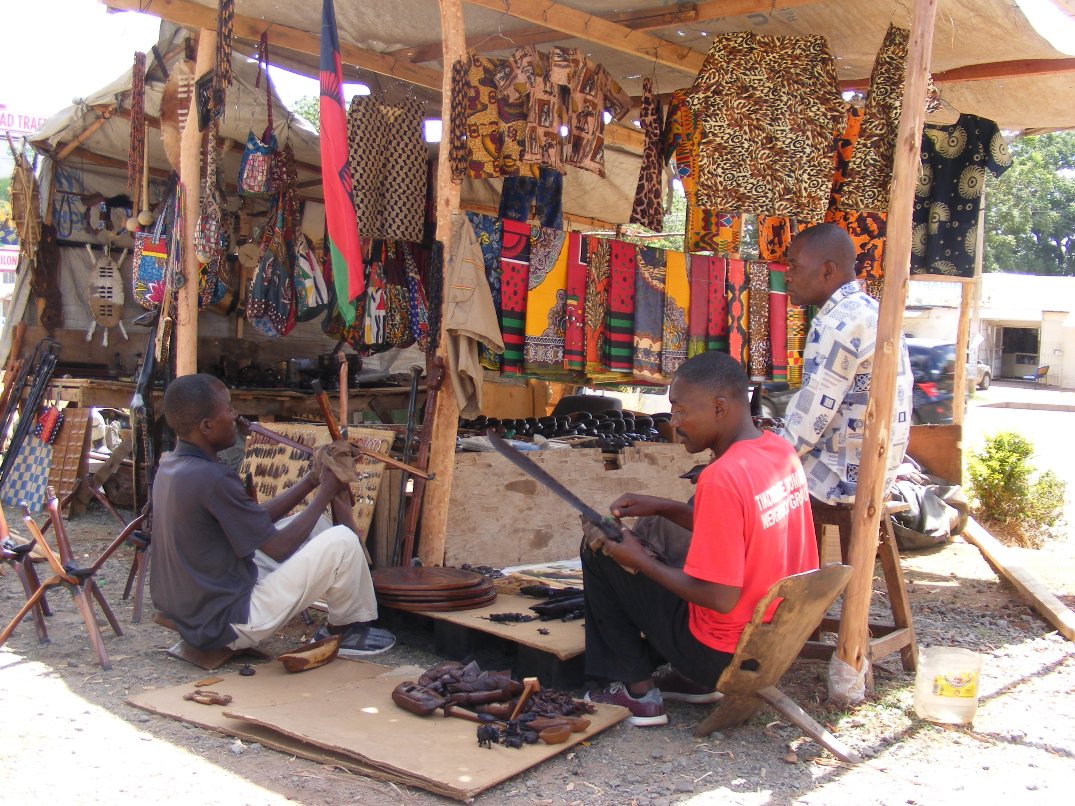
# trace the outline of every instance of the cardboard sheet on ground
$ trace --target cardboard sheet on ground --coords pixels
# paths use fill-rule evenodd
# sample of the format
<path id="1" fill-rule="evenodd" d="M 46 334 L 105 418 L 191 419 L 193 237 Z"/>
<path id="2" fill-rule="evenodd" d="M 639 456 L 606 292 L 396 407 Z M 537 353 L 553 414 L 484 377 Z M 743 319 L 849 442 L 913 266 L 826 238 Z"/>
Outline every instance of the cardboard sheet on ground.
<path id="1" fill-rule="evenodd" d="M 488 616 L 495 613 L 515 613 L 532 614 L 528 607 L 541 601 L 532 597 L 507 594 L 499 594 L 494 602 L 484 607 L 452 612 L 439 612 L 419 611 L 423 615 L 442 621 L 484 632 L 555 655 L 560 660 L 568 660 L 583 653 L 585 646 L 584 622 L 580 620 L 563 622 L 558 619 L 544 622 L 538 620 L 520 623 L 499 623 L 488 620 Z M 539 628 L 547 629 L 549 634 L 544 636 L 538 632 Z"/>
<path id="2" fill-rule="evenodd" d="M 279 663 L 259 664 L 256 676 L 244 677 L 231 673 L 210 688 L 234 698 L 228 707 L 206 706 L 183 700 L 183 694 L 193 690 L 193 683 L 145 692 L 128 699 L 128 703 L 152 712 L 229 734 L 326 764 L 333 764 L 371 776 L 422 788 L 463 801 L 565 750 L 626 718 L 627 709 L 603 705 L 590 717 L 592 726 L 585 733 L 573 734 L 567 743 L 556 745 L 530 745 L 517 750 L 497 746 L 487 750 L 476 747 L 475 724 L 455 718 L 419 717 L 394 706 L 389 694 L 401 680 L 415 678 L 376 664 L 338 660 L 323 667 L 301 674 L 287 674 Z"/>

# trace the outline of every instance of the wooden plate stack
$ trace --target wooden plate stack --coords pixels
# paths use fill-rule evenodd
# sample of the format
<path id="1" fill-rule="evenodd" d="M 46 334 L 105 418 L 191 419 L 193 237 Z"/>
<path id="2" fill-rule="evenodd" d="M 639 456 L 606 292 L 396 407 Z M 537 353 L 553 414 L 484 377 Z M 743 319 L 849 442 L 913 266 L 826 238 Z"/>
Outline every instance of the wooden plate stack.
<path id="1" fill-rule="evenodd" d="M 372 575 L 379 605 L 413 612 L 430 611 L 455 611 L 481 607 L 495 600 L 496 592 L 490 580 L 478 573 L 455 568 L 431 567 L 393 567 L 373 570 Z"/>

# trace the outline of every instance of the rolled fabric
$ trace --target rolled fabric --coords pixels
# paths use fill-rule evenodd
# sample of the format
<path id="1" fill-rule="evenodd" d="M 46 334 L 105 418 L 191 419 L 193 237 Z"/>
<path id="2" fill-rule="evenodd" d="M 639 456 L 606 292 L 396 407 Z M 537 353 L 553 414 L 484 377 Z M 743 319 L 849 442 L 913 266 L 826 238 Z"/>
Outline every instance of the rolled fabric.
<path id="1" fill-rule="evenodd" d="M 505 347 L 502 362 L 503 374 L 521 374 L 523 366 L 523 352 L 525 341 L 525 315 L 528 287 L 531 227 L 527 223 L 504 220 L 501 254 L 501 326 Z"/>
<path id="2" fill-rule="evenodd" d="M 585 320 L 584 309 L 586 294 L 588 261 L 587 248 L 590 241 L 578 232 L 570 232 L 568 236 L 564 344 L 564 369 L 571 371 L 580 371 L 584 369 L 585 353 L 584 324 Z"/>
<path id="3" fill-rule="evenodd" d="M 618 373 L 631 373 L 633 369 L 633 349 L 636 279 L 638 267 L 638 247 L 633 244 L 613 240 L 610 249 L 610 276 L 606 339 L 607 365 L 610 371 Z"/>
<path id="4" fill-rule="evenodd" d="M 649 380 L 661 377 L 661 357 L 662 351 L 666 277 L 665 250 L 651 247 L 639 247 L 638 252 L 638 268 L 635 286 L 635 307 L 633 333 L 633 372 L 636 378 Z"/>
<path id="5" fill-rule="evenodd" d="M 728 307 L 728 353 L 743 365 L 744 369 L 749 368 L 749 310 L 750 288 L 745 261 L 736 259 L 728 259 L 727 266 L 726 295 Z"/>
<path id="6" fill-rule="evenodd" d="M 779 383 L 786 383 L 788 378 L 787 323 L 786 265 L 779 263 L 769 263 L 769 331 L 772 365 L 772 381 Z"/>
<path id="7" fill-rule="evenodd" d="M 666 265 L 666 274 L 661 371 L 665 378 L 670 378 L 686 358 L 689 326 L 688 319 L 691 298 L 689 278 L 687 272 L 686 255 L 681 252 L 666 251 L 665 255 Z"/>
<path id="8" fill-rule="evenodd" d="M 687 346 L 687 357 L 692 357 L 707 350 L 710 292 L 710 280 L 709 257 L 687 254 L 685 258 L 689 285 L 689 300 Z M 723 304 L 723 288 L 721 288 L 720 300 Z"/>
<path id="9" fill-rule="evenodd" d="M 801 306 L 793 305 L 789 303 L 787 309 L 787 365 L 788 385 L 792 388 L 798 388 L 802 386 L 803 366 L 803 354 L 806 338 L 806 322 L 805 309 Z"/>
<path id="10" fill-rule="evenodd" d="M 748 302 L 748 330 L 749 336 L 747 365 L 750 377 L 753 381 L 763 381 L 769 378 L 771 367 L 769 332 L 769 271 L 767 262 L 752 261 L 747 263 L 747 280 L 750 291 Z"/>
<path id="11" fill-rule="evenodd" d="M 584 236 L 589 259 L 586 276 L 586 294 L 584 308 L 584 369 L 588 376 L 595 376 L 608 371 L 606 343 L 610 277 L 611 241 L 593 236 Z"/>
<path id="12" fill-rule="evenodd" d="M 528 374 L 562 370 L 564 358 L 567 268 L 567 239 L 564 230 L 535 227 L 531 231 L 527 297 L 525 319 L 524 354 L 524 369 Z"/>
<path id="13" fill-rule="evenodd" d="M 709 287 L 707 337 L 706 349 L 729 352 L 729 340 L 730 324 L 728 312 L 729 308 L 727 293 L 728 259 L 721 257 L 708 257 Z"/>

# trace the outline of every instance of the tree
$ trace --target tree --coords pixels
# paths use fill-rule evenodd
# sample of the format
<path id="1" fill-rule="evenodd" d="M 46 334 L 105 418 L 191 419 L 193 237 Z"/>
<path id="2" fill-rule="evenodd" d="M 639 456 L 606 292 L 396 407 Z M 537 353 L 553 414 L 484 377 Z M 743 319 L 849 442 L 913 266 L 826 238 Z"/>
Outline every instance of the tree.
<path id="1" fill-rule="evenodd" d="M 319 97 L 310 96 L 299 99 L 295 104 L 293 111 L 298 115 L 306 120 L 319 132 L 320 128 Z"/>
<path id="2" fill-rule="evenodd" d="M 1003 271 L 1040 275 L 1075 275 L 1075 132 L 1060 132 L 1016 139 L 1010 146 L 1014 165 L 998 179 L 990 179 L 986 186 L 987 198 L 984 271 Z"/>

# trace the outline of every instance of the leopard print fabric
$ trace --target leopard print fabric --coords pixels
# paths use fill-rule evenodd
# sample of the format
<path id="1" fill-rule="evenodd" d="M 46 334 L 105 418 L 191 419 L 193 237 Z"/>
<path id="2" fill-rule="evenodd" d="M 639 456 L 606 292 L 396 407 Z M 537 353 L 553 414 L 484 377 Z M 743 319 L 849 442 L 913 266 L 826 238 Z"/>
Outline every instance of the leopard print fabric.
<path id="1" fill-rule="evenodd" d="M 888 211 L 889 196 L 897 131 L 900 119 L 909 36 L 908 30 L 890 26 L 873 66 L 865 109 L 858 135 L 848 166 L 837 209 L 848 211 Z"/>
<path id="2" fill-rule="evenodd" d="M 833 133 L 842 127 L 846 107 L 837 84 L 835 63 L 823 36 L 789 37 L 757 36 L 746 31 L 718 35 L 686 99 L 701 121 L 697 206 L 734 211 L 749 210 L 759 214 L 792 216 L 807 222 L 821 222 L 827 207 L 832 177 Z"/>
<path id="3" fill-rule="evenodd" d="M 643 96 L 641 104 L 640 121 L 645 139 L 640 172 L 629 222 L 639 224 L 654 232 L 661 232 L 663 228 L 664 212 L 662 200 L 660 145 L 661 137 L 659 104 L 653 92 L 651 79 L 647 77 L 643 81 Z"/>

